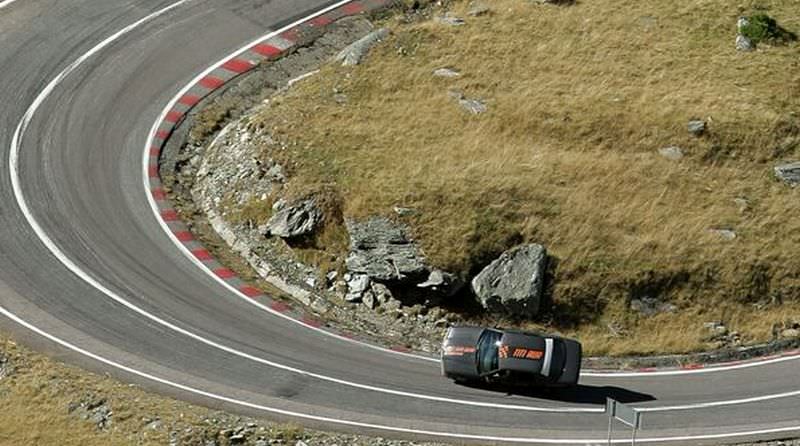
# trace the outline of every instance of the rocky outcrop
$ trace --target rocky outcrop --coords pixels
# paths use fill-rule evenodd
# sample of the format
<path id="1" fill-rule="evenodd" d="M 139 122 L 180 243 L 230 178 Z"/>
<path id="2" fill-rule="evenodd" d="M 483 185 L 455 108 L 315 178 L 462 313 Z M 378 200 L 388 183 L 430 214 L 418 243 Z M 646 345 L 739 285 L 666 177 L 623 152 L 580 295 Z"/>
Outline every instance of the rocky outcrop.
<path id="1" fill-rule="evenodd" d="M 362 222 L 350 220 L 346 223 L 351 242 L 350 251 L 346 261 L 347 270 L 352 274 L 366 275 L 371 279 L 384 282 L 397 282 L 417 278 L 424 275 L 427 271 L 426 260 L 417 246 L 408 236 L 406 227 L 383 217 L 374 217 Z"/>
<path id="2" fill-rule="evenodd" d="M 775 176 L 780 180 L 794 187 L 800 184 L 800 162 L 794 162 L 777 166 L 774 168 Z"/>
<path id="3" fill-rule="evenodd" d="M 317 205 L 315 200 L 312 198 L 285 205 L 279 208 L 266 224 L 262 231 L 266 235 L 277 236 L 283 238 L 294 238 L 312 233 L 317 226 L 322 220 L 323 216 L 322 212 Z"/>
<path id="4" fill-rule="evenodd" d="M 341 62 L 343 66 L 350 66 L 359 65 L 366 56 L 372 47 L 384 39 L 389 35 L 389 30 L 385 28 L 382 28 L 370 33 L 347 47 L 338 54 L 335 58 L 336 61 Z"/>
<path id="5" fill-rule="evenodd" d="M 530 244 L 517 247 L 505 252 L 477 275 L 471 282 L 472 289 L 483 308 L 492 313 L 516 317 L 532 317 L 538 314 L 544 287 L 544 283 L 547 264 L 547 251 L 542 245 Z"/>

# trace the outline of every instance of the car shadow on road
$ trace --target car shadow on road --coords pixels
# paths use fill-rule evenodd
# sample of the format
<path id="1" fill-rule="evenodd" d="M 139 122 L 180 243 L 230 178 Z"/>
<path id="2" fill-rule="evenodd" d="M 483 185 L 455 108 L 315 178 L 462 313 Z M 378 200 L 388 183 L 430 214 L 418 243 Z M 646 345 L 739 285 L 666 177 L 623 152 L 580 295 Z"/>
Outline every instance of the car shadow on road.
<path id="1" fill-rule="evenodd" d="M 579 385 L 573 387 L 557 388 L 525 387 L 520 387 L 498 384 L 470 383 L 472 384 L 460 384 L 469 387 L 508 394 L 569 403 L 605 405 L 607 397 L 623 403 L 638 403 L 657 400 L 653 395 L 613 386 L 601 386 Z"/>

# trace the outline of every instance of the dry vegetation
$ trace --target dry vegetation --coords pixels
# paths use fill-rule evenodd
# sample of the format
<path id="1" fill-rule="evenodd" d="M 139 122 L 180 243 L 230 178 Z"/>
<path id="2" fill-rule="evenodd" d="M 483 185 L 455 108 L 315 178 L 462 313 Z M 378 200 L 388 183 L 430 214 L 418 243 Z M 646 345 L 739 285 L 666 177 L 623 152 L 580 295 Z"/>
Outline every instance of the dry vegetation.
<path id="1" fill-rule="evenodd" d="M 765 11 L 788 30 L 800 30 L 800 1 L 679 1 L 583 1 L 567 8 L 519 0 L 492 0 L 490 15 L 468 17 L 468 1 L 451 2 L 451 10 L 467 20 L 465 26 L 451 27 L 432 20 L 389 19 L 393 34 L 359 67 L 328 66 L 275 101 L 252 124 L 270 128 L 277 139 L 289 143 L 286 150 L 265 149 L 265 155 L 288 164 L 297 191 L 337 189 L 345 216 L 392 215 L 394 205 L 415 208 L 418 213 L 406 218 L 434 265 L 469 276 L 501 251 L 522 241 L 546 245 L 554 258 L 552 295 L 554 310 L 537 323 L 580 336 L 593 354 L 700 350 L 702 322 L 721 318 L 751 341 L 770 339 L 773 323 L 800 314 L 800 203 L 800 192 L 774 180 L 771 168 L 778 162 L 800 157 L 800 45 L 760 46 L 756 53 L 738 53 L 733 46 L 738 15 Z M 626 301 L 640 295 L 654 295 L 679 305 L 679 312 L 643 319 L 627 310 Z M 477 117 L 464 112 L 448 93 L 454 90 L 486 101 L 489 111 Z M 688 134 L 687 120 L 696 117 L 709 121 L 709 132 L 699 139 Z M 681 146 L 686 156 L 677 162 L 663 158 L 657 150 L 669 146 Z M 622 339 L 610 338 L 606 325 L 619 323 L 632 335 Z M 445 66 L 463 73 L 456 79 L 435 78 L 431 72 Z M 711 229 L 734 229 L 738 238 L 726 241 Z"/>
<path id="2" fill-rule="evenodd" d="M 272 423 L 225 413 L 148 393 L 137 386 L 120 382 L 107 376 L 98 375 L 56 362 L 18 345 L 0 333 L 0 445 L 5 446 L 120 446 L 124 445 L 155 446 L 175 445 L 196 446 L 212 444 L 222 446 L 238 445 L 253 446 L 261 440 L 269 444 L 294 446 L 300 439 L 311 446 L 332 444 L 349 445 L 390 445 L 394 442 L 369 437 L 320 432 L 306 429 L 294 423 Z M 100 401 L 112 411 L 107 426 L 98 427 L 95 421 L 83 417 L 86 413 L 78 404 Z M 244 439 L 232 439 L 233 433 L 249 425 Z M 412 444 L 437 446 L 431 443 L 403 443 Z"/>

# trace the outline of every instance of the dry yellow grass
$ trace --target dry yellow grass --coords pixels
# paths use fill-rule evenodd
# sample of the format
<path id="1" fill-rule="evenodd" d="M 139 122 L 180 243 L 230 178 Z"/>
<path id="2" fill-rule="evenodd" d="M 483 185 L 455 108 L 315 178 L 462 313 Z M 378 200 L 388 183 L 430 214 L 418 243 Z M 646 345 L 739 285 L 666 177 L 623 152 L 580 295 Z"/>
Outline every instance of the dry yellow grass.
<path id="1" fill-rule="evenodd" d="M 490 16 L 467 17 L 468 1 L 453 1 L 452 9 L 467 20 L 466 26 L 452 27 L 433 21 L 406 24 L 390 18 L 393 35 L 372 52 L 365 64 L 351 69 L 330 64 L 267 107 L 251 125 L 268 127 L 278 139 L 291 142 L 286 150 L 265 149 L 265 157 L 277 158 L 290 166 L 293 187 L 303 190 L 337 187 L 345 216 L 390 215 L 395 204 L 419 210 L 407 220 L 434 265 L 469 275 L 502 250 L 522 241 L 546 244 L 554 259 L 553 313 L 545 322 L 551 328 L 594 333 L 608 319 L 625 321 L 632 333 L 653 333 L 651 338 L 623 348 L 599 343 L 595 351 L 695 350 L 704 346 L 694 334 L 702 321 L 743 313 L 759 321 L 748 338 L 764 340 L 764 328 L 790 305 L 752 312 L 754 301 L 800 301 L 800 191 L 774 181 L 772 168 L 777 161 L 800 157 L 800 46 L 761 47 L 756 53 L 738 53 L 734 48 L 737 16 L 764 9 L 788 30 L 800 31 L 800 1 L 752 1 L 694 0 L 678 2 L 608 0 L 559 7 L 518 0 L 492 0 Z M 620 304 L 636 294 L 654 294 L 679 304 L 680 315 L 635 321 Z M 465 113 L 447 92 L 453 90 L 485 100 L 490 111 L 477 117 Z M 700 139 L 689 135 L 685 125 L 695 116 L 709 121 L 709 133 Z M 679 145 L 687 155 L 676 163 L 660 156 L 657 149 Z M 435 78 L 431 72 L 446 66 L 464 74 L 456 79 Z M 716 228 L 733 228 L 738 238 L 728 242 L 710 230 Z M 657 340 L 678 328 L 687 340 L 664 342 Z M 346 103 L 336 102 L 336 91 L 347 96 Z"/>
<path id="2" fill-rule="evenodd" d="M 90 446 L 94 445 L 111 446 L 133 445 L 144 446 L 161 446 L 170 444 L 172 432 L 178 437 L 180 444 L 193 445 L 203 444 L 220 430 L 243 421 L 237 417 L 146 392 L 136 386 L 123 383 L 107 376 L 101 376 L 59 363 L 18 345 L 5 336 L 0 334 L 0 353 L 9 359 L 14 372 L 0 379 L 0 445 L 17 446 Z M 94 401 L 103 398 L 112 412 L 110 425 L 100 431 L 92 421 L 83 419 L 79 410 L 70 414 L 70 405 L 84 401 Z M 291 444 L 305 435 L 303 429 L 296 424 L 275 424 L 259 423 L 259 433 L 267 438 L 283 440 Z M 155 419 L 160 420 L 160 426 L 154 427 L 148 424 Z M 226 427 L 215 420 L 232 420 Z M 219 438 L 219 444 L 229 444 L 226 438 Z"/>

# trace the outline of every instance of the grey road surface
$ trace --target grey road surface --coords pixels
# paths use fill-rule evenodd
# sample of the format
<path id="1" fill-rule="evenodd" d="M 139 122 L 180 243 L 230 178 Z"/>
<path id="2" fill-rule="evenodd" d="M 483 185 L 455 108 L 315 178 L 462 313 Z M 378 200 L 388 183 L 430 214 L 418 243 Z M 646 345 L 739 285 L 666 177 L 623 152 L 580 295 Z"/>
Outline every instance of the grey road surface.
<path id="1" fill-rule="evenodd" d="M 51 92 L 32 119 L 19 148 L 19 184 L 32 216 L 59 249 L 84 272 L 131 306 L 120 304 L 65 267 L 39 239 L 20 210 L 11 183 L 9 155 L 13 130 L 42 89 L 74 60 L 120 29 L 170 4 L 164 1 L 98 0 L 19 0 L 0 9 L 0 305 L 6 312 L 80 348 L 140 372 L 208 393 L 181 390 L 108 365 L 57 345 L 4 317 L 2 325 L 55 355 L 93 369 L 106 370 L 159 391 L 215 407 L 284 419 L 298 416 L 269 412 L 268 407 L 312 417 L 298 420 L 316 427 L 432 439 L 476 440 L 483 443 L 520 440 L 578 442 L 604 438 L 607 420 L 601 412 L 606 395 L 647 410 L 642 439 L 678 439 L 691 444 L 792 436 L 800 432 L 800 396 L 784 394 L 800 390 L 800 363 L 794 360 L 729 371 L 675 376 L 585 377 L 577 390 L 515 394 L 455 385 L 440 377 L 438 364 L 338 340 L 254 308 L 199 270 L 177 250 L 151 213 L 142 185 L 141 156 L 149 129 L 166 103 L 195 75 L 250 40 L 329 4 L 318 0 L 193 0 L 140 25 L 85 61 Z M 725 437 L 740 432 L 752 432 L 742 438 Z"/>

